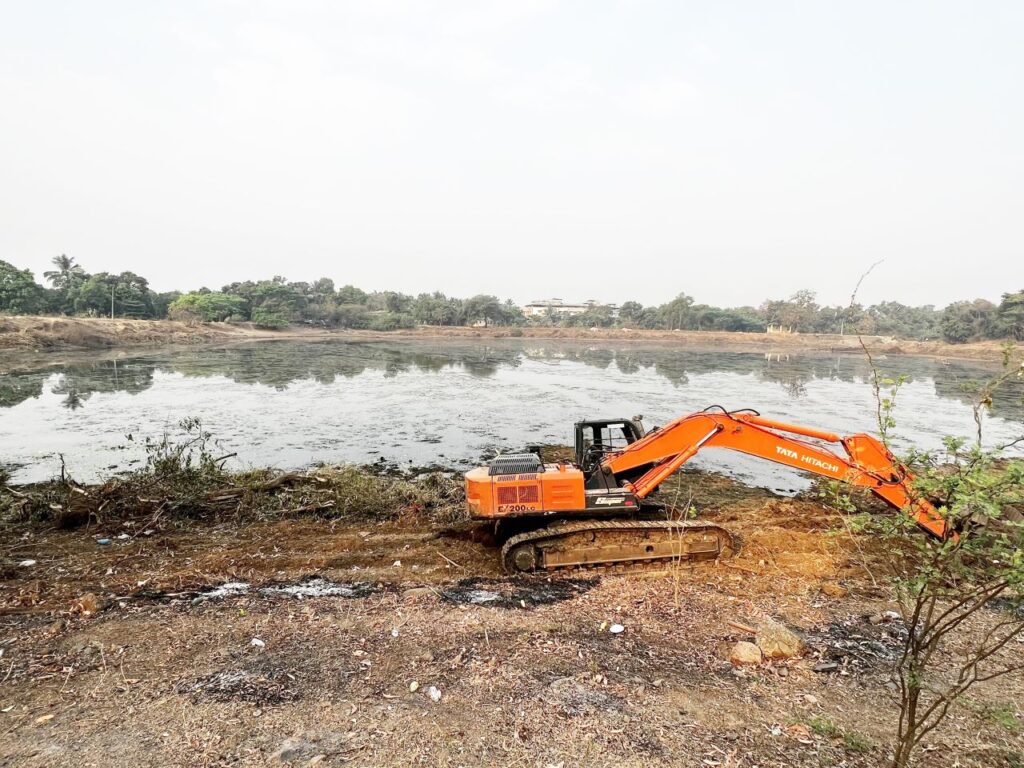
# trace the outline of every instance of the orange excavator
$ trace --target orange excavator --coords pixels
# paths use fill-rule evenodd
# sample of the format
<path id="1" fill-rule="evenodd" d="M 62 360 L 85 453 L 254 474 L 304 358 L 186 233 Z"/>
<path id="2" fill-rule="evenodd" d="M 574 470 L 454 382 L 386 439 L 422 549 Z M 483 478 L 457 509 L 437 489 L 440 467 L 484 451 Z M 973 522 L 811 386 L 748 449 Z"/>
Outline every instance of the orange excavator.
<path id="1" fill-rule="evenodd" d="M 827 431 L 769 420 L 751 409 L 732 411 L 713 406 L 646 432 L 640 417 L 577 422 L 575 426 L 575 461 L 542 462 L 539 445 L 522 453 L 500 455 L 465 474 L 466 498 L 471 518 L 494 522 L 503 543 L 502 560 L 507 571 L 520 572 L 631 565 L 670 560 L 704 560 L 730 556 L 735 548 L 730 532 L 709 522 L 670 519 L 667 508 L 650 497 L 661 484 L 704 448 L 727 448 L 866 489 L 910 517 L 936 538 L 952 535 L 937 508 L 913 492 L 911 472 L 877 439 L 867 434 L 843 436 Z M 828 444 L 841 446 L 843 454 L 831 449 Z"/>

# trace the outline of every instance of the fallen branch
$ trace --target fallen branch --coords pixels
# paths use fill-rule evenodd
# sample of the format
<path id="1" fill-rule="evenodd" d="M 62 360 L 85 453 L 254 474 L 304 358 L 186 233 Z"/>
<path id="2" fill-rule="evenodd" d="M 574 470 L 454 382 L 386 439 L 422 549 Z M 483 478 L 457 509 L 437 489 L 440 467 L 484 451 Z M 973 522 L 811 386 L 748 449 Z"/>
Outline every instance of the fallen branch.
<path id="1" fill-rule="evenodd" d="M 465 570 L 464 566 L 459 564 L 447 557 L 439 551 L 435 550 L 436 554 L 437 554 L 444 560 L 450 564 L 462 570 Z"/>
<path id="2" fill-rule="evenodd" d="M 747 634 L 754 635 L 758 634 L 756 629 L 740 623 L 731 620 L 726 623 L 731 627 Z"/>

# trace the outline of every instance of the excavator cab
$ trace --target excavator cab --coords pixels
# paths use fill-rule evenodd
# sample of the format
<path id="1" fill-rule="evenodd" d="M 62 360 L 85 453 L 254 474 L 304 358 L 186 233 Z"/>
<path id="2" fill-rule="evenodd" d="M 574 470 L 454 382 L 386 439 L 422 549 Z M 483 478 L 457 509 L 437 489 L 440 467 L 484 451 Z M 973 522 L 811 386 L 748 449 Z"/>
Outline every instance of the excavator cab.
<path id="1" fill-rule="evenodd" d="M 645 430 L 642 423 L 642 416 L 637 416 L 630 419 L 612 419 L 580 421 L 575 424 L 575 444 L 576 462 L 587 476 L 595 470 L 607 454 L 621 450 L 645 436 Z"/>

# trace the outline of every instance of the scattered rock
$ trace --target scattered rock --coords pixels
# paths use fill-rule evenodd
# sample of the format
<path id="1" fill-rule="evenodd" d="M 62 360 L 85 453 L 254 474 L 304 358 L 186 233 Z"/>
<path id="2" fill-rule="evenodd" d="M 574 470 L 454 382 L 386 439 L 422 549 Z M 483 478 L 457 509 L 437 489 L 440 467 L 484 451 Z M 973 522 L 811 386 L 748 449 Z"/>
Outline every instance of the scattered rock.
<path id="1" fill-rule="evenodd" d="M 621 699 L 599 690 L 593 690 L 571 677 L 555 679 L 540 696 L 542 700 L 559 708 L 566 715 L 572 717 L 591 714 L 599 710 L 610 711 L 619 711 L 624 707 Z"/>
<path id="2" fill-rule="evenodd" d="M 417 681 L 412 681 L 409 685 L 409 691 L 413 693 L 414 693 L 419 689 L 420 685 Z"/>
<path id="3" fill-rule="evenodd" d="M 262 648 L 265 647 L 265 643 L 262 639 L 258 638 L 252 638 L 250 645 L 254 647 Z"/>
<path id="4" fill-rule="evenodd" d="M 791 631 L 785 627 L 774 622 L 769 622 L 760 627 L 756 636 L 756 643 L 766 658 L 779 659 L 792 658 L 801 655 L 805 648 L 804 642 Z"/>
<path id="5" fill-rule="evenodd" d="M 760 664 L 762 660 L 762 650 L 756 645 L 746 641 L 739 641 L 733 645 L 729 655 L 729 661 L 735 666 L 750 664 Z"/>
<path id="6" fill-rule="evenodd" d="M 435 703 L 440 701 L 442 697 L 441 691 L 437 687 L 433 686 L 429 686 L 426 690 L 428 697 Z"/>
<path id="7" fill-rule="evenodd" d="M 78 613 L 84 616 L 94 615 L 102 609 L 105 603 L 96 595 L 90 592 L 83 595 L 76 601 L 72 608 L 72 613 Z"/>
<path id="8" fill-rule="evenodd" d="M 897 611 L 888 610 L 883 612 L 869 616 L 868 619 L 869 623 L 873 625 L 877 625 L 890 622 L 901 619 L 901 615 Z"/>
<path id="9" fill-rule="evenodd" d="M 21 567 L 30 567 L 36 565 L 37 561 L 33 559 L 26 559 L 19 562 L 18 565 Z"/>
<path id="10" fill-rule="evenodd" d="M 824 582 L 820 588 L 821 592 L 827 596 L 837 598 L 841 598 L 845 597 L 849 594 L 849 590 L 836 582 Z"/>
<path id="11" fill-rule="evenodd" d="M 839 664 L 835 662 L 822 662 L 814 666 L 813 671 L 817 673 L 829 673 L 838 670 Z"/>

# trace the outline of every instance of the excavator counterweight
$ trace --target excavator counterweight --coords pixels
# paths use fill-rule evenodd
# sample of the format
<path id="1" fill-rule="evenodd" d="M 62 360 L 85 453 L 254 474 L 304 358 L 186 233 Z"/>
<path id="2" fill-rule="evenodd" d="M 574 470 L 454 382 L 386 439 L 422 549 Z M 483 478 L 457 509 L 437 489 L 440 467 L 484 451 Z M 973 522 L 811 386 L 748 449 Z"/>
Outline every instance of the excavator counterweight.
<path id="1" fill-rule="evenodd" d="M 751 410 L 729 411 L 715 405 L 645 433 L 640 418 L 577 422 L 575 461 L 543 463 L 538 451 L 503 455 L 465 474 L 467 506 L 473 519 L 494 521 L 499 528 L 514 531 L 503 547 L 503 563 L 510 572 L 631 564 L 672 559 L 699 560 L 729 556 L 735 547 L 727 530 L 709 523 L 668 520 L 662 507 L 648 500 L 661 484 L 705 447 L 726 448 L 866 489 L 913 518 L 917 524 L 936 537 L 951 535 L 942 516 L 931 503 L 914 493 L 911 473 L 877 438 L 867 434 L 843 436 L 827 431 L 770 420 Z"/>

